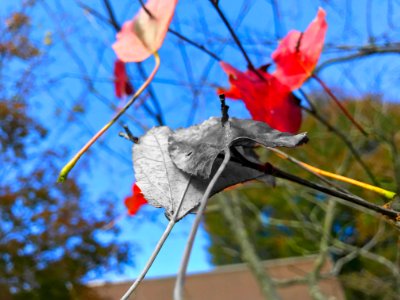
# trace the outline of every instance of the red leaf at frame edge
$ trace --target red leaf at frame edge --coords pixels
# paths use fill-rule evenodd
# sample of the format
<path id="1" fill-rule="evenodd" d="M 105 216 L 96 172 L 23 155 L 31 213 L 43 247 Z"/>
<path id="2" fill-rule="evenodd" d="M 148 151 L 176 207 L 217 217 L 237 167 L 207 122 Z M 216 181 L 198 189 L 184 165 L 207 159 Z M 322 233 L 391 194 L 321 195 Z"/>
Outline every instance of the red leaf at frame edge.
<path id="1" fill-rule="evenodd" d="M 124 96 L 129 95 L 133 93 L 133 87 L 129 81 L 128 77 L 126 72 L 125 63 L 118 59 L 114 62 L 114 81 L 115 93 L 116 97 L 121 98 Z"/>
<path id="2" fill-rule="evenodd" d="M 125 62 L 139 62 L 144 60 L 160 48 L 162 44 L 173 16 L 177 2 L 177 0 L 149 0 L 145 5 L 146 9 L 151 13 L 151 17 L 142 6 L 137 15 L 131 20 L 124 23 L 121 30 L 116 36 L 117 40 L 112 46 L 118 58 Z"/>
<path id="3" fill-rule="evenodd" d="M 263 121 L 273 128 L 284 132 L 297 133 L 300 127 L 302 118 L 300 106 L 299 105 L 288 87 L 280 82 L 276 77 L 268 73 L 262 68 L 258 69 L 257 73 L 251 69 L 245 72 L 241 72 L 225 62 L 221 62 L 220 65 L 229 77 L 229 81 L 231 85 L 229 90 L 222 89 L 218 89 L 218 93 L 224 93 L 226 97 L 234 99 L 242 99 L 254 120 L 259 121 Z"/>
<path id="4" fill-rule="evenodd" d="M 132 216 L 136 214 L 139 211 L 140 207 L 147 203 L 147 201 L 144 197 L 141 190 L 140 189 L 135 183 L 132 187 L 132 195 L 125 198 L 124 203 L 128 210 L 128 214 Z"/>
<path id="5" fill-rule="evenodd" d="M 284 37 L 277 48 L 272 55 L 272 59 L 276 62 L 276 71 L 272 74 L 283 83 L 287 85 L 292 91 L 299 88 L 311 75 L 316 66 L 322 50 L 327 29 L 327 23 L 325 19 L 326 12 L 321 8 L 319 8 L 316 18 L 312 21 L 304 33 L 294 30 L 288 33 L 286 37 Z"/>

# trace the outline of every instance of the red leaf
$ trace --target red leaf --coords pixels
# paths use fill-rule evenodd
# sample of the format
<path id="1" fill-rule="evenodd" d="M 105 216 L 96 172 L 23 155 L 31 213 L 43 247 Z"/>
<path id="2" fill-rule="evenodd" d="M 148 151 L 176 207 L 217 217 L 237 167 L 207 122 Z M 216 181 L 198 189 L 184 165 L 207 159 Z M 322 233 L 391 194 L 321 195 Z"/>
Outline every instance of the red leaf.
<path id="1" fill-rule="evenodd" d="M 126 72 L 125 63 L 118 59 L 117 59 L 114 64 L 114 79 L 115 93 L 116 97 L 121 98 L 126 95 L 129 95 L 133 93 L 133 88 L 129 80 Z"/>
<path id="2" fill-rule="evenodd" d="M 244 74 L 225 62 L 221 62 L 221 66 L 228 75 L 231 86 L 229 90 L 219 89 L 217 93 L 224 93 L 226 97 L 243 100 L 253 119 L 259 121 L 263 121 L 273 128 L 284 132 L 297 133 L 301 124 L 301 109 L 288 87 L 283 84 L 274 76 L 266 72 L 261 68 L 257 70 L 258 74 L 251 70 L 247 70 Z"/>
<path id="3" fill-rule="evenodd" d="M 318 11 L 317 16 L 310 24 L 304 33 L 295 30 L 288 33 L 286 37 L 282 39 L 278 47 L 272 55 L 277 67 L 274 76 L 289 87 L 292 91 L 299 88 L 311 75 L 318 61 L 323 47 L 327 26 L 325 18 L 326 13 L 321 7 Z"/>
<path id="4" fill-rule="evenodd" d="M 117 35 L 117 40 L 112 46 L 118 57 L 125 62 L 136 62 L 143 61 L 160 48 L 162 44 L 173 16 L 177 0 L 149 0 L 145 5 L 146 9 L 151 13 L 151 17 L 143 8 L 140 9 L 138 14 L 131 20 L 124 23 L 122 29 Z"/>
<path id="5" fill-rule="evenodd" d="M 147 203 L 147 201 L 144 197 L 139 187 L 135 183 L 132 187 L 132 195 L 128 197 L 125 198 L 124 203 L 128 210 L 128 214 L 132 216 L 133 215 L 134 215 L 139 211 L 140 207 Z"/>

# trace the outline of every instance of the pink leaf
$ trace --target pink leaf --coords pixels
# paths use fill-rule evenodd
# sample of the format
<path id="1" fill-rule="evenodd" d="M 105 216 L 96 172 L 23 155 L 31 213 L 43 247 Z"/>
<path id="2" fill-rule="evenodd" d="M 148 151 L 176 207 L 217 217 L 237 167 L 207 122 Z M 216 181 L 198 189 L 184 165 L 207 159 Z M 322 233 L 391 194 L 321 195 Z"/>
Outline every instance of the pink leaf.
<path id="1" fill-rule="evenodd" d="M 143 8 L 141 8 L 138 14 L 132 20 L 125 22 L 121 30 L 117 35 L 117 40 L 112 47 L 121 61 L 128 62 L 136 62 L 143 61 L 160 48 L 162 44 L 173 16 L 177 0 L 149 0 L 145 6 L 148 12 Z M 151 16 L 147 13 L 150 12 Z"/>

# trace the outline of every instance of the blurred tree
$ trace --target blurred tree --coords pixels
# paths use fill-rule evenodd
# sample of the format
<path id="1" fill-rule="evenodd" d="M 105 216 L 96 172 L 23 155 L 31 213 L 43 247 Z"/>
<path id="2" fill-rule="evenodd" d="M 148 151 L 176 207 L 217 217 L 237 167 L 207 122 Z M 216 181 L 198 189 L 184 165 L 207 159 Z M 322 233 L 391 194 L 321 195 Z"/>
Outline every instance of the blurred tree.
<path id="1" fill-rule="evenodd" d="M 328 233 L 326 253 L 334 260 L 332 273 L 316 276 L 339 275 L 345 288 L 348 299 L 397 299 L 397 291 L 400 277 L 398 265 L 398 231 L 381 218 L 358 210 L 323 194 L 279 179 L 275 188 L 267 187 L 258 183 L 245 184 L 237 191 L 228 192 L 228 197 L 239 198 L 242 217 L 245 221 L 246 231 L 259 259 L 268 259 L 322 253 L 321 242 L 324 238 L 324 233 Z M 363 121 L 371 136 L 368 142 L 349 123 L 323 95 L 313 95 L 313 103 L 324 118 L 349 139 L 370 172 L 378 175 L 376 179 L 379 185 L 391 190 L 398 190 L 398 183 L 394 181 L 396 169 L 397 152 L 400 145 L 400 136 L 398 130 L 400 126 L 400 105 L 396 103 L 384 103 L 379 96 L 367 96 L 362 99 L 347 97 L 346 106 Z M 297 158 L 314 166 L 369 183 L 371 179 L 343 141 L 337 134 L 330 132 L 310 115 L 304 119 L 302 131 L 307 131 L 311 141 L 297 150 L 283 150 Z M 233 234 L 228 221 L 224 216 L 226 205 L 205 215 L 205 227 L 211 238 L 209 250 L 213 263 L 218 265 L 243 262 L 243 250 Z M 313 175 L 292 164 L 277 157 L 272 153 L 260 152 L 263 161 L 268 161 L 290 172 L 315 181 Z M 338 184 L 356 194 L 377 204 L 383 204 L 384 200 L 379 195 L 342 183 Z M 324 221 L 329 213 L 334 217 L 326 230 Z M 215 196 L 215 202 L 225 201 L 219 196 Z"/>
<path id="2" fill-rule="evenodd" d="M 63 155 L 58 150 L 48 149 L 45 140 L 47 131 L 31 113 L 28 99 L 35 84 L 31 73 L 40 61 L 40 52 L 30 34 L 30 17 L 26 12 L 29 8 L 29 4 L 24 6 L 22 11 L 13 13 L 2 26 L 0 40 L 0 165 L 0 285 L 1 299 L 96 299 L 97 295 L 87 295 L 88 291 L 84 286 L 84 280 L 110 268 L 119 269 L 122 263 L 127 261 L 127 246 L 116 242 L 116 228 L 107 234 L 100 230 L 115 218 L 115 212 L 110 201 L 99 201 L 94 208 L 86 199 L 87 195 L 77 181 L 72 179 L 63 185 L 54 184 L 58 169 L 55 162 Z M 11 76 L 9 71 L 16 68 L 20 71 Z M 100 239 L 99 234 L 107 235 L 107 238 Z"/>

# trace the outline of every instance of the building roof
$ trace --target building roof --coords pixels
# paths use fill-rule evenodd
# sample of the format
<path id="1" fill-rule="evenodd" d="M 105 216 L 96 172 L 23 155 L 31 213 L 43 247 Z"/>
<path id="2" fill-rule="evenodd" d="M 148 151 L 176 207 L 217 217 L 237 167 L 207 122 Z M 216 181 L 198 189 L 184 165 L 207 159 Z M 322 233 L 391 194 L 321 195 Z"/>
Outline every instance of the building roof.
<path id="1" fill-rule="evenodd" d="M 185 290 L 185 299 L 192 300 L 221 300 L 225 299 L 234 300 L 241 300 L 245 299 L 258 300 L 264 300 L 257 282 L 252 274 L 248 269 L 246 263 L 216 267 L 213 271 L 209 272 L 188 275 L 186 279 Z M 316 256 L 300 257 L 270 260 L 263 262 L 266 270 L 271 277 L 275 279 L 282 280 L 304 277 L 313 270 L 314 263 Z M 142 282 L 130 299 L 141 300 L 171 300 L 176 277 L 165 277 L 161 278 L 149 279 Z M 120 298 L 133 282 L 92 284 L 91 287 L 101 299 L 108 300 L 120 299 Z M 278 288 L 278 294 L 284 299 L 308 300 L 312 298 L 309 291 L 309 285 L 302 283 Z M 335 299 L 340 300 L 345 299 L 344 294 L 339 282 L 335 277 L 321 280 L 318 285 L 321 291 L 331 299 Z M 331 262 L 327 261 L 320 272 L 327 273 L 331 268 Z"/>

